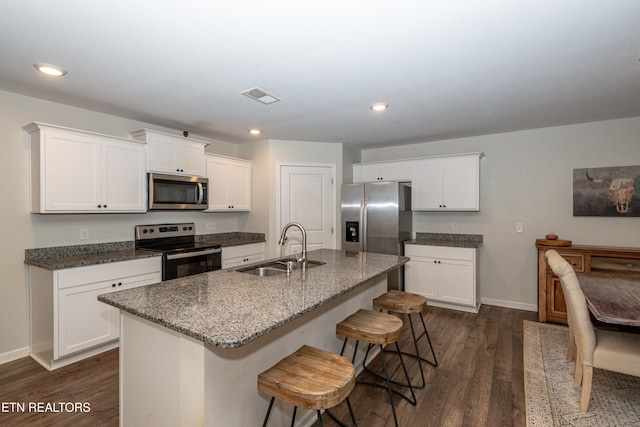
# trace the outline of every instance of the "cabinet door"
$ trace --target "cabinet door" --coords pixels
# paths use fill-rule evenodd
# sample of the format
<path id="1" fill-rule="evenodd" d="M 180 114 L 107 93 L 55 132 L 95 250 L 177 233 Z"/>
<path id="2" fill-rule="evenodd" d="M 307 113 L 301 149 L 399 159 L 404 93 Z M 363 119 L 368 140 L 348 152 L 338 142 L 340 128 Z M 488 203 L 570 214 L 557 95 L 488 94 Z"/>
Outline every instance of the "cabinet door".
<path id="1" fill-rule="evenodd" d="M 251 206 L 251 164 L 245 162 L 231 161 L 228 167 L 228 200 L 232 210 L 250 210 Z"/>
<path id="2" fill-rule="evenodd" d="M 360 176 L 361 182 L 373 182 L 382 180 L 381 173 L 379 165 L 375 164 L 373 165 L 362 165 L 360 171 Z"/>
<path id="3" fill-rule="evenodd" d="M 442 194 L 443 184 L 443 164 L 442 159 L 425 159 L 414 161 L 412 165 L 412 210 L 443 210 L 443 198 Z"/>
<path id="4" fill-rule="evenodd" d="M 208 210 L 213 211 L 225 211 L 229 210 L 229 183 L 228 185 L 229 176 L 228 172 L 229 168 L 226 159 L 212 156 L 207 156 L 207 176 L 209 181 L 208 186 Z"/>
<path id="5" fill-rule="evenodd" d="M 440 300 L 457 304 L 471 306 L 475 306 L 476 302 L 475 287 L 475 272 L 474 263 L 469 261 L 448 259 L 439 259 L 438 263 L 440 270 Z"/>
<path id="6" fill-rule="evenodd" d="M 145 150 L 143 144 L 107 140 L 103 141 L 102 159 L 102 183 L 101 200 L 105 209 L 111 212 L 146 212 L 146 200 L 145 193 L 146 185 L 145 180 L 146 174 L 145 169 L 146 165 Z"/>
<path id="7" fill-rule="evenodd" d="M 84 135 L 77 133 L 46 130 L 44 134 L 44 151 L 43 155 L 44 163 L 41 167 L 41 179 L 40 188 L 44 188 L 44 208 L 40 206 L 39 212 L 65 212 L 96 211 L 101 202 L 99 198 L 100 186 L 100 158 L 101 144 L 99 139 L 90 135 Z"/>
<path id="8" fill-rule="evenodd" d="M 198 143 L 194 143 L 187 141 L 185 141 L 180 144 L 180 172 L 188 175 L 199 176 L 206 177 L 205 164 L 204 145 Z"/>
<path id="9" fill-rule="evenodd" d="M 428 299 L 438 299 L 439 289 L 439 270 L 434 258 L 425 257 L 411 256 L 411 260 L 405 265 L 405 287 L 406 291 L 416 293 L 422 295 Z"/>
<path id="10" fill-rule="evenodd" d="M 412 165 L 412 210 L 426 210 L 475 211 L 479 210 L 479 155 L 469 155 L 416 160 Z"/>
<path id="11" fill-rule="evenodd" d="M 397 162 L 390 162 L 366 164 L 358 164 L 353 166 L 353 182 L 360 182 L 391 181 L 407 181 L 411 180 L 411 162 L 407 161 L 399 161 Z"/>
<path id="12" fill-rule="evenodd" d="M 475 156 L 462 156 L 445 159 L 443 166 L 443 180 L 442 201 L 446 210 L 464 210 L 475 211 L 479 210 L 479 157 Z"/>
<path id="13" fill-rule="evenodd" d="M 409 181 L 411 178 L 411 161 L 402 161 L 398 162 L 380 163 L 380 176 L 382 181 Z"/>
<path id="14" fill-rule="evenodd" d="M 171 173 L 180 173 L 180 168 L 179 166 L 181 154 L 179 145 L 175 139 L 168 136 L 153 134 L 149 134 L 147 139 L 149 156 L 148 161 L 148 171 Z"/>
<path id="15" fill-rule="evenodd" d="M 54 346 L 54 355 L 55 359 L 117 339 L 119 335 L 119 310 L 113 307 L 98 301 L 96 296 L 112 291 L 112 282 L 101 282 L 88 285 L 74 287 L 60 290 L 58 294 L 57 330 L 58 338 Z"/>
<path id="16" fill-rule="evenodd" d="M 236 160 L 224 157 L 211 156 L 207 156 L 207 176 L 209 180 L 208 211 L 250 210 L 251 204 L 251 163 L 246 161 Z"/>

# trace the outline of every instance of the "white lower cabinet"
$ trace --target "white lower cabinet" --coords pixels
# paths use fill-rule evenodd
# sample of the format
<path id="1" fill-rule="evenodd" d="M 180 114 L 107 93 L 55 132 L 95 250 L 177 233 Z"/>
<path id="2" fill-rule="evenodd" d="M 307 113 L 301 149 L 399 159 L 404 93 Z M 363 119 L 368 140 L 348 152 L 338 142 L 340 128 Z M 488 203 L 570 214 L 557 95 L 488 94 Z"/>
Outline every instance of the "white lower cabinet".
<path id="1" fill-rule="evenodd" d="M 49 370 L 57 368 L 112 348 L 117 347 L 119 335 L 119 310 L 97 300 L 97 295 L 161 282 L 161 257 L 153 257 L 143 259 L 57 270 L 49 270 L 31 266 L 30 273 L 31 332 L 30 336 L 32 357 Z"/>
<path id="2" fill-rule="evenodd" d="M 232 268 L 261 261 L 265 259 L 265 242 L 257 243 L 243 245 L 224 247 L 222 249 L 222 269 Z"/>
<path id="3" fill-rule="evenodd" d="M 477 312 L 479 306 L 477 298 L 476 281 L 476 248 L 466 248 L 405 244 L 405 256 L 410 257 L 411 261 L 405 265 L 405 290 L 425 296 L 431 305 L 457 309 L 464 311 Z"/>

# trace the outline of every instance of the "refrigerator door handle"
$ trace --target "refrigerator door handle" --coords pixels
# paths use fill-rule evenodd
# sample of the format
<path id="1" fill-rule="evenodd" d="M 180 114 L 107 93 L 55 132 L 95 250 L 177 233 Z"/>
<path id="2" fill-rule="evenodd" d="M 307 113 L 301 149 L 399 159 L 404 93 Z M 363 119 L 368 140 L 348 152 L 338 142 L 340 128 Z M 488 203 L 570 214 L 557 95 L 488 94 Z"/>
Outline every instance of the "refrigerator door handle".
<path id="1" fill-rule="evenodd" d="M 361 251 L 366 253 L 367 249 L 367 229 L 368 231 L 367 222 L 367 210 L 368 208 L 366 199 L 361 202 L 360 214 L 361 218 L 361 228 L 360 232 L 361 238 Z"/>

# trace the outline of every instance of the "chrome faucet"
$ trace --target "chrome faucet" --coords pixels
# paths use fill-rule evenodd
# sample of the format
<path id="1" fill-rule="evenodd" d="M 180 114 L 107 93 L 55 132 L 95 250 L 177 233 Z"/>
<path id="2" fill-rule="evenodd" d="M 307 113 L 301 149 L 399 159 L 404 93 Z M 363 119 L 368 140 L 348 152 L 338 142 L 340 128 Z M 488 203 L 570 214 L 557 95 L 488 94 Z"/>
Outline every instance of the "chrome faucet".
<path id="1" fill-rule="evenodd" d="M 287 239 L 286 234 L 289 228 L 294 227 L 299 228 L 302 234 L 302 252 L 301 257 L 297 259 L 298 263 L 302 263 L 302 270 L 306 270 L 307 266 L 307 252 L 306 235 L 306 231 L 303 226 L 299 223 L 295 222 L 290 222 L 284 226 L 279 239 L 278 244 L 283 247 Z"/>

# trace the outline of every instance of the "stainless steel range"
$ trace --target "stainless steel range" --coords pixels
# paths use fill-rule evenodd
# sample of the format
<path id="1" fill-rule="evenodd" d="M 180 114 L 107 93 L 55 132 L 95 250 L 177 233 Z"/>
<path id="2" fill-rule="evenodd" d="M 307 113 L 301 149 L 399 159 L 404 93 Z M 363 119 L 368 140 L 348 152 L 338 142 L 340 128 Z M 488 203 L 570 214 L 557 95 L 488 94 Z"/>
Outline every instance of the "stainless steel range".
<path id="1" fill-rule="evenodd" d="M 166 280 L 221 269 L 221 246 L 208 243 L 200 243 L 195 241 L 195 225 L 191 223 L 181 223 L 177 224 L 166 224 L 140 225 L 135 227 L 135 248 L 162 252 L 162 280 Z"/>

